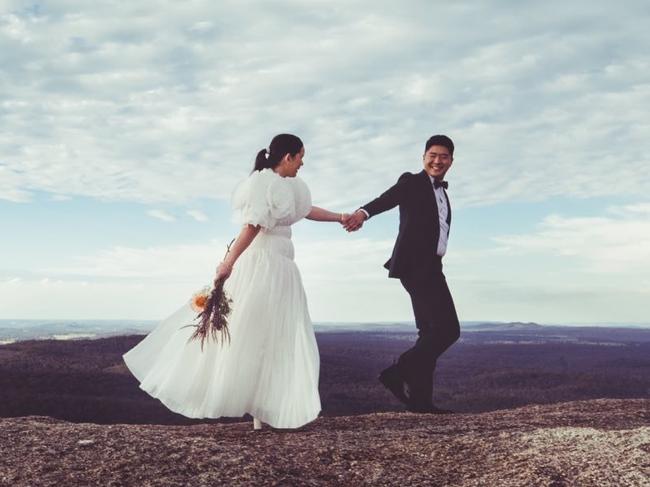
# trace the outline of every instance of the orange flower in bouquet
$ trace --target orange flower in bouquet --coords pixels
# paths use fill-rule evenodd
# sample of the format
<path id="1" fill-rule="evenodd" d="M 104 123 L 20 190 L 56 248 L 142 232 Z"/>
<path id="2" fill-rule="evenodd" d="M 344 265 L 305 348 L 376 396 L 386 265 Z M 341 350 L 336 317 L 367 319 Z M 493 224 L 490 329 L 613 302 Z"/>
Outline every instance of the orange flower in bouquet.
<path id="1" fill-rule="evenodd" d="M 198 313 L 202 312 L 205 308 L 207 302 L 209 298 L 211 291 L 210 287 L 205 286 L 202 290 L 195 293 L 192 297 L 190 301 L 190 305 L 195 312 Z"/>
<path id="2" fill-rule="evenodd" d="M 191 326 L 197 328 L 188 340 L 200 339 L 202 351 L 205 340 L 211 337 L 217 342 L 230 341 L 230 335 L 228 327 L 228 317 L 230 313 L 232 301 L 223 290 L 225 279 L 220 279 L 215 282 L 214 288 L 206 287 L 194 294 L 190 300 L 190 305 L 197 314 L 195 319 L 200 322 L 197 324 L 186 325 L 185 327 Z M 232 242 L 227 247 L 226 256 L 231 248 Z"/>

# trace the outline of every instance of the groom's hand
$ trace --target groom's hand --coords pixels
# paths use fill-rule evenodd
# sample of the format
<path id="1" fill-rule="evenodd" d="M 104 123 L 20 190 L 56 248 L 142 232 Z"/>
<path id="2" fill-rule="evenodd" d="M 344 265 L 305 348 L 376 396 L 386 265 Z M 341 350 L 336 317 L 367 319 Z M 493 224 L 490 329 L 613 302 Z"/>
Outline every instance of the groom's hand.
<path id="1" fill-rule="evenodd" d="M 356 231 L 362 227 L 363 223 L 366 219 L 366 215 L 362 210 L 358 210 L 341 223 L 348 232 Z"/>

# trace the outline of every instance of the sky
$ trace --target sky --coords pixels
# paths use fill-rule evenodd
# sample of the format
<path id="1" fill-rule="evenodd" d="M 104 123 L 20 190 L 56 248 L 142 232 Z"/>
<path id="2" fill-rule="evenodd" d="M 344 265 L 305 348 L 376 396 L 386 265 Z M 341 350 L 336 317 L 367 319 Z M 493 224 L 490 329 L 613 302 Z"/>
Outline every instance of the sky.
<path id="1" fill-rule="evenodd" d="M 338 212 L 354 210 L 391 186 L 404 171 L 420 172 L 426 138 L 439 132 L 449 135 L 456 144 L 455 161 L 447 176 L 453 219 L 444 270 L 461 320 L 524 321 L 551 323 L 650 323 L 650 53 L 650 5 L 646 0 L 558 2 L 472 1 L 190 1 L 86 2 L 70 0 L 34 2 L 0 1 L 0 319 L 162 319 L 184 304 L 193 292 L 210 283 L 228 242 L 239 232 L 230 212 L 231 192 L 251 171 L 255 155 L 277 132 L 297 133 L 305 143 L 306 154 L 300 175 L 311 189 L 314 204 Z M 370 219 L 359 232 L 348 234 L 337 224 L 302 221 L 294 226 L 294 242 L 313 321 L 412 321 L 409 296 L 383 269 L 397 234 L 397 209 Z"/>

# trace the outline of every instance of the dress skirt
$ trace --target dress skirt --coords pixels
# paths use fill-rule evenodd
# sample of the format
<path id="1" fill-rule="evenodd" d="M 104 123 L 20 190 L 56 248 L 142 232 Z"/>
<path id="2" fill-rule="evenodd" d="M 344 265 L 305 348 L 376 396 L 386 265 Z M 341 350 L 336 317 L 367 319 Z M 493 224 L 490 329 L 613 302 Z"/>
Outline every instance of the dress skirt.
<path id="1" fill-rule="evenodd" d="M 211 339 L 206 340 L 202 352 L 199 341 L 187 342 L 195 328 L 182 326 L 196 323 L 196 314 L 188 303 L 160 323 L 137 345 L 123 356 L 125 363 L 140 383 L 140 388 L 159 400 L 171 410 L 190 418 L 240 417 L 247 413 L 276 428 L 296 428 L 315 420 L 321 409 L 318 387 L 319 354 L 300 274 L 295 262 L 290 226 L 279 226 L 270 230 L 262 229 L 249 247 L 238 259 L 224 288 L 232 302 L 229 320 L 230 342 L 216 343 Z"/>

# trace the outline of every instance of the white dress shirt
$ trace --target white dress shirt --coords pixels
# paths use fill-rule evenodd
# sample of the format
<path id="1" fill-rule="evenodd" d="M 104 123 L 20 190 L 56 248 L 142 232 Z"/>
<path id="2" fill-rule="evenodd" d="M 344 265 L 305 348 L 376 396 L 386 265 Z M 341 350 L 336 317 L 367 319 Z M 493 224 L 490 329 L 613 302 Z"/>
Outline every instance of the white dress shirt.
<path id="1" fill-rule="evenodd" d="M 437 204 L 438 210 L 440 232 L 436 252 L 437 255 L 441 257 L 445 255 L 447 247 L 449 228 L 447 221 L 449 210 L 443 187 L 435 188 L 434 183 L 435 179 L 429 175 L 434 192 Z"/>

